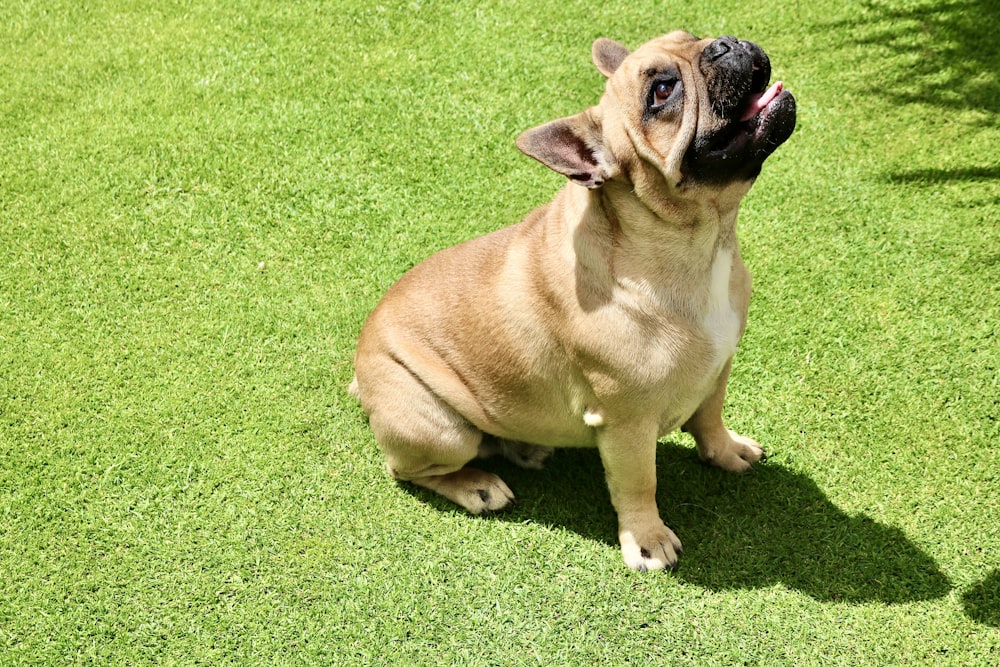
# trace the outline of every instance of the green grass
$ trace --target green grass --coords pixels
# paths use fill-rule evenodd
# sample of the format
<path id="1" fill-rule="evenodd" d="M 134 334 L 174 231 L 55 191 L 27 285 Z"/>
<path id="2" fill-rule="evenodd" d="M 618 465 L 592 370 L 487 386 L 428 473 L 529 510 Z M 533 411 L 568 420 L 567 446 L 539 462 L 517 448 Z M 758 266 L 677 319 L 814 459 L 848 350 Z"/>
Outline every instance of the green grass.
<path id="1" fill-rule="evenodd" d="M 813 2 L 394 2 L 48 2 L 5 5 L 0 65 L 0 664 L 584 664 L 993 665 L 1000 661 L 1000 343 L 1000 92 L 999 14 L 990 0 Z M 498 518 L 472 519 L 436 496 L 390 482 L 362 412 L 344 391 L 361 322 L 393 279 L 435 250 L 510 223 L 554 194 L 562 179 L 515 151 L 519 131 L 596 102 L 602 80 L 589 63 L 590 42 L 603 34 L 634 45 L 675 27 L 706 35 L 733 34 L 760 42 L 799 103 L 799 128 L 768 164 L 743 206 L 740 237 L 756 285 L 749 326 L 735 365 L 727 411 L 731 425 L 764 443 L 772 457 L 753 474 L 737 478 L 699 465 L 685 435 L 663 441 L 660 462 L 660 507 L 687 547 L 679 572 L 642 575 L 625 570 L 615 540 L 615 523 L 595 451 L 564 451 L 541 473 L 495 464 L 520 498 L 516 509 Z"/>

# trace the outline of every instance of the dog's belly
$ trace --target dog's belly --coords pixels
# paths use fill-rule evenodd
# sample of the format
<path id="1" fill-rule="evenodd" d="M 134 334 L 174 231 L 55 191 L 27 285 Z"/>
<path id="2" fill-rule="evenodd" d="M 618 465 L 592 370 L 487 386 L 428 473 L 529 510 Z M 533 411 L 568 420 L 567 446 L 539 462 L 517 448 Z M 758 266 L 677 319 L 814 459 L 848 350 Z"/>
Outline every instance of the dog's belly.
<path id="1" fill-rule="evenodd" d="M 634 386 L 627 389 L 628 398 L 620 394 L 598 396 L 589 382 L 577 386 L 567 386 L 556 381 L 537 385 L 505 400 L 484 406 L 484 412 L 491 416 L 488 423 L 480 424 L 481 429 L 502 438 L 558 448 L 596 446 L 600 429 L 630 421 L 644 421 L 655 426 L 659 438 L 682 427 L 714 390 L 722 365 L 700 373 L 697 381 L 692 381 L 691 369 L 673 369 L 686 376 L 683 382 L 672 380 L 678 373 L 666 373 L 658 386 L 645 388 L 641 391 Z"/>
<path id="2" fill-rule="evenodd" d="M 509 372 L 513 364 L 497 367 L 476 391 L 484 413 L 490 416 L 489 423 L 478 424 L 482 430 L 503 438 L 553 447 L 596 447 L 598 430 L 627 421 L 644 421 L 656 428 L 658 437 L 681 428 L 713 391 L 739 337 L 740 320 L 730 307 L 730 314 L 712 313 L 707 322 L 719 319 L 726 328 L 722 333 L 697 325 L 682 326 L 642 345 L 633 344 L 642 336 L 630 326 L 618 326 L 619 345 L 602 344 L 600 352 L 582 353 L 554 359 L 560 346 L 549 347 L 547 356 L 524 361 L 517 366 L 546 370 L 529 379 Z"/>
<path id="3" fill-rule="evenodd" d="M 552 447 L 590 447 L 596 445 L 595 421 L 588 416 L 591 406 L 599 405 L 579 370 L 564 358 L 558 359 L 548 356 L 536 358 L 536 365 L 523 359 L 520 368 L 533 367 L 538 372 L 527 375 L 517 373 L 514 365 L 494 366 L 488 377 L 466 378 L 486 420 L 475 424 L 483 431 L 505 439 Z"/>

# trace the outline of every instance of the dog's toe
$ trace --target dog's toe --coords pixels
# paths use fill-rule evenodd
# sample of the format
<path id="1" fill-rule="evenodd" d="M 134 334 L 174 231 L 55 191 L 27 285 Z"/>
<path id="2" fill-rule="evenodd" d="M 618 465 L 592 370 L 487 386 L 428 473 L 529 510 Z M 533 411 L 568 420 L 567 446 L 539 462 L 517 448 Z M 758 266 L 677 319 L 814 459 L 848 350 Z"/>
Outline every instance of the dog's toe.
<path id="1" fill-rule="evenodd" d="M 479 502 L 473 502 L 474 508 L 466 507 L 472 514 L 484 514 L 502 511 L 511 508 L 515 503 L 515 497 L 505 483 L 498 476 L 492 483 L 478 487 L 474 490 Z"/>

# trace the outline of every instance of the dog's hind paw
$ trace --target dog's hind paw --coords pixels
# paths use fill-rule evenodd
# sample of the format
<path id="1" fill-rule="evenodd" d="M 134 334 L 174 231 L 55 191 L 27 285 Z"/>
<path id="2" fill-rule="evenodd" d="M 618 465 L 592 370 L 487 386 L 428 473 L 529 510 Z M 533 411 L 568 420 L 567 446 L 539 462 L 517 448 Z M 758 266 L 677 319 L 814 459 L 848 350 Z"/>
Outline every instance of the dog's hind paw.
<path id="1" fill-rule="evenodd" d="M 514 495 L 504 481 L 494 474 L 473 468 L 463 468 L 455 472 L 443 475 L 415 478 L 409 481 L 415 484 L 432 490 L 444 496 L 465 509 L 470 513 L 476 515 L 504 510 L 512 506 L 515 501 Z"/>
<path id="2" fill-rule="evenodd" d="M 494 455 L 500 455 L 519 466 L 528 469 L 541 470 L 554 453 L 554 448 L 503 439 L 492 439 L 480 445 L 479 454 L 480 458 L 487 458 Z"/>

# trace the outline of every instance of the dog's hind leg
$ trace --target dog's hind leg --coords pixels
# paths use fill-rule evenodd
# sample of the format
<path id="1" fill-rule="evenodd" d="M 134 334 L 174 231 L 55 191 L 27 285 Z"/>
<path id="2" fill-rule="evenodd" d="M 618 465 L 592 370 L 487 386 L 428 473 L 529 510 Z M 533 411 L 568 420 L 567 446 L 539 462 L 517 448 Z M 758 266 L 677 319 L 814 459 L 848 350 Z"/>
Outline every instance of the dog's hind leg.
<path id="1" fill-rule="evenodd" d="M 479 514 L 505 510 L 514 504 L 514 495 L 504 482 L 495 474 L 474 468 L 463 467 L 456 471 L 445 474 L 414 478 L 410 481 L 415 484 L 432 490 L 446 497 L 473 514 Z"/>
<path id="2" fill-rule="evenodd" d="M 434 393 L 407 369 L 393 364 L 395 368 L 382 367 L 384 375 L 370 386 L 361 385 L 362 402 L 369 415 L 371 427 L 386 457 L 387 469 L 393 477 L 433 490 L 474 514 L 504 510 L 514 502 L 513 493 L 497 475 L 465 466 L 478 455 L 484 434 Z"/>

